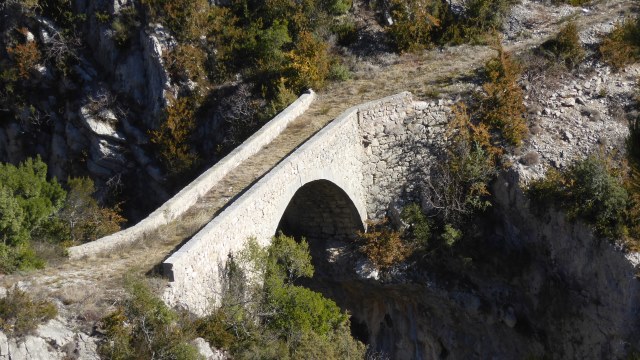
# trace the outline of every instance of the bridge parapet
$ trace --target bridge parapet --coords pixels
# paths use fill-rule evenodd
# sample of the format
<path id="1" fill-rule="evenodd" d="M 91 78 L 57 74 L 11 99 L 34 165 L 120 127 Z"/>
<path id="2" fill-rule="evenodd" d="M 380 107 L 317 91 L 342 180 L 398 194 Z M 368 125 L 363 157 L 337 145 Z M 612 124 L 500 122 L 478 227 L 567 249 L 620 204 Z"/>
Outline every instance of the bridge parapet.
<path id="1" fill-rule="evenodd" d="M 434 148 L 442 145 L 441 136 L 449 113 L 448 104 L 438 103 L 414 102 L 411 93 L 405 92 L 348 109 L 282 161 L 207 225 L 186 244 L 163 263 L 164 272 L 171 281 L 164 298 L 169 304 L 182 306 L 197 314 L 203 314 L 209 311 L 219 302 L 222 288 L 221 277 L 230 254 L 241 249 L 249 237 L 266 245 L 274 234 L 289 203 L 299 189 L 310 182 L 325 180 L 340 188 L 352 202 L 362 223 L 368 218 L 375 219 L 385 215 L 390 204 L 410 201 L 415 186 L 414 179 L 424 173 L 424 163 L 434 156 Z"/>
<path id="2" fill-rule="evenodd" d="M 311 89 L 270 121 L 233 151 L 197 178 L 148 216 L 135 225 L 118 232 L 89 243 L 69 248 L 68 253 L 71 259 L 94 256 L 103 253 L 114 250 L 135 242 L 154 232 L 160 227 L 167 224 L 187 211 L 201 197 L 214 187 L 222 178 L 248 158 L 258 152 L 275 138 L 293 121 L 306 111 L 316 97 L 315 93 Z"/>

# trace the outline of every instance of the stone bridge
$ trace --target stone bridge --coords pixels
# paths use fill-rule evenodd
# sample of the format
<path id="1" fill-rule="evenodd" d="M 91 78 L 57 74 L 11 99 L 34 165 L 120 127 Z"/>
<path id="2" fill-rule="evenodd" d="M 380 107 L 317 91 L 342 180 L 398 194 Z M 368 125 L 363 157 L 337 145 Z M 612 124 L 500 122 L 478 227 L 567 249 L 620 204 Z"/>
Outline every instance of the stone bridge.
<path id="1" fill-rule="evenodd" d="M 222 271 L 230 254 L 242 248 L 246 240 L 253 237 L 265 245 L 277 231 L 314 238 L 325 237 L 351 238 L 357 230 L 364 230 L 367 219 L 379 219 L 386 216 L 390 207 L 409 201 L 413 197 L 415 184 L 434 155 L 448 118 L 449 104 L 414 101 L 410 93 L 405 92 L 348 109 L 304 143 L 281 160 L 263 176 L 249 187 L 174 253 L 163 262 L 163 272 L 171 281 L 164 298 L 170 304 L 183 306 L 196 313 L 205 313 L 218 299 Z M 233 158 L 246 149 L 268 151 L 264 144 L 256 145 L 256 141 L 269 142 L 259 138 L 269 131 L 271 139 L 286 126 L 278 123 L 289 122 L 301 114 L 313 98 L 313 94 L 306 94 L 230 155 L 204 174 L 157 211 L 141 222 L 145 230 L 136 230 L 139 225 L 82 247 L 71 248 L 71 257 L 78 257 L 113 247 L 115 243 L 129 241 L 164 222 L 175 219 L 190 208 L 205 191 L 216 186 L 220 176 L 211 174 L 228 171 L 225 164 L 236 162 Z M 266 131 L 270 126 L 278 129 Z"/>

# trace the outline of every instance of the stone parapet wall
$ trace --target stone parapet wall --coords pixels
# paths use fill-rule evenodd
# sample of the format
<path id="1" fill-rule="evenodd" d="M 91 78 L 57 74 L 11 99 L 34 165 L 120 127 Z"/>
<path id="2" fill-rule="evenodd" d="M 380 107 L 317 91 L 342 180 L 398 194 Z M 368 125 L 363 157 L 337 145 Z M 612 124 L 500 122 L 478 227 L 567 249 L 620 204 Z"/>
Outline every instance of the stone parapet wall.
<path id="1" fill-rule="evenodd" d="M 315 98 L 315 93 L 310 90 L 274 118 L 241 145 L 183 189 L 177 194 L 137 224 L 131 227 L 89 243 L 69 248 L 69 257 L 73 259 L 88 256 L 93 256 L 132 243 L 175 219 L 189 209 L 197 200 L 211 189 L 227 174 L 245 160 L 259 151 L 276 137 L 294 120 L 306 111 Z"/>
<path id="2" fill-rule="evenodd" d="M 443 148 L 445 127 L 449 119 L 451 102 L 433 102 L 413 101 L 410 92 L 397 95 L 397 101 L 383 103 L 379 106 L 363 108 L 359 114 L 360 135 L 365 148 L 364 169 L 364 187 L 367 194 L 367 212 L 370 219 L 378 220 L 386 216 L 390 206 L 401 205 L 418 199 L 416 191 L 422 177 L 427 175 L 429 165 Z"/>
<path id="3" fill-rule="evenodd" d="M 221 276 L 230 254 L 242 248 L 248 239 L 255 238 L 262 244 L 267 244 L 275 233 L 278 225 L 290 201 L 301 187 L 313 181 L 324 180 L 331 182 L 347 194 L 357 210 L 361 223 L 366 220 L 365 194 L 362 188 L 362 146 L 358 135 L 357 108 L 352 108 L 345 112 L 286 158 L 249 189 L 181 248 L 163 263 L 163 273 L 172 281 L 163 298 L 169 304 L 183 307 L 196 314 L 204 314 L 221 299 Z"/>
<path id="4" fill-rule="evenodd" d="M 415 179 L 421 172 L 437 147 L 442 145 L 442 134 L 450 112 L 448 104 L 438 103 L 414 102 L 411 93 L 405 92 L 376 101 L 363 104 L 347 110 L 286 158 L 206 226 L 186 244 L 163 263 L 164 272 L 171 281 L 164 297 L 169 304 L 182 306 L 197 314 L 204 314 L 220 300 L 222 272 L 231 253 L 240 250 L 249 238 L 256 238 L 261 244 L 267 244 L 275 233 L 289 203 L 304 185 L 317 180 L 326 180 L 345 192 L 357 210 L 363 229 L 366 219 L 378 219 L 386 215 L 390 205 L 408 202 L 414 189 Z"/>

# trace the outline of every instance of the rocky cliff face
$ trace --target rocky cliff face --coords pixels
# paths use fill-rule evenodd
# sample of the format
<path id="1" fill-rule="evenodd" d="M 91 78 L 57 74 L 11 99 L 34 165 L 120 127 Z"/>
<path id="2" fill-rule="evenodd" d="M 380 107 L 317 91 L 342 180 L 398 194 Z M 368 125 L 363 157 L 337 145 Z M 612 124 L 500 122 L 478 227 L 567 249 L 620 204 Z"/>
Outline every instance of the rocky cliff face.
<path id="1" fill-rule="evenodd" d="M 126 47 L 116 40 L 110 21 L 99 21 L 96 13 L 113 20 L 134 3 L 123 1 L 74 1 L 72 7 L 74 14 L 85 14 L 84 21 L 78 22 L 73 32 L 48 18 L 28 12 L 12 2 L 2 9 L 13 21 L 2 26 L 2 44 L 7 48 L 14 42 L 16 26 L 24 33 L 27 43 L 33 43 L 42 55 L 37 74 L 32 73 L 20 86 L 25 94 L 1 115 L 5 118 L 0 124 L 0 161 L 16 163 L 30 156 L 39 155 L 48 163 L 50 174 L 64 181 L 69 176 L 89 176 L 94 179 L 102 197 L 116 194 L 124 190 L 144 198 L 163 199 L 167 197 L 163 174 L 149 150 L 148 130 L 157 126 L 169 95 L 176 91 L 164 66 L 162 57 L 175 42 L 160 25 L 142 26 L 140 21 L 133 22 L 127 30 Z M 145 200 L 139 202 L 143 207 L 136 211 L 143 213 L 158 204 Z M 23 114 L 17 118 L 12 118 L 11 113 Z"/>
<path id="2" fill-rule="evenodd" d="M 421 359 L 450 358 L 454 359 L 573 358 L 595 359 L 606 358 L 622 359 L 638 346 L 640 324 L 637 314 L 640 303 L 640 282 L 636 277 L 638 260 L 605 240 L 595 238 L 590 228 L 586 224 L 569 222 L 562 213 L 549 208 L 542 217 L 535 216 L 529 208 L 529 203 L 519 186 L 519 178 L 516 172 L 507 172 L 494 183 L 496 206 L 491 216 L 481 220 L 476 237 L 477 244 L 464 255 L 465 261 L 452 255 L 450 259 L 423 259 L 391 269 L 387 275 L 363 271 L 362 261 L 346 260 L 336 269 L 335 260 L 328 266 L 317 263 L 319 272 L 311 286 L 334 299 L 352 314 L 353 333 L 375 349 L 395 359 Z M 348 245 L 335 245 L 315 251 L 347 254 Z"/>
<path id="3" fill-rule="evenodd" d="M 194 90 L 195 83 L 171 78 L 166 62 L 167 54 L 179 44 L 168 30 L 159 24 L 149 23 L 139 2 L 115 0 L 86 1 L 78 0 L 63 4 L 69 12 L 61 15 L 52 10 L 30 9 L 21 2 L 11 1 L 0 7 L 0 12 L 7 21 L 0 25 L 0 51 L 3 69 L 17 68 L 20 60 L 9 52 L 12 47 L 26 45 L 37 50 L 36 63 L 11 84 L 4 72 L 0 79 L 3 86 L 0 99 L 0 161 L 17 163 L 28 157 L 41 156 L 48 165 L 50 174 L 63 181 L 69 176 L 90 176 L 94 181 L 100 198 L 125 198 L 129 218 L 134 221 L 157 206 L 175 191 L 157 157 L 158 152 L 150 142 L 149 133 L 160 125 L 169 100 L 178 96 L 185 89 Z M 213 106 L 209 114 L 203 115 L 202 124 L 195 135 L 207 154 L 202 154 L 204 164 L 213 164 L 225 135 L 225 119 L 219 115 L 217 107 Z M 221 98 L 235 91 L 232 85 Z M 115 26 L 116 20 L 125 25 Z"/>

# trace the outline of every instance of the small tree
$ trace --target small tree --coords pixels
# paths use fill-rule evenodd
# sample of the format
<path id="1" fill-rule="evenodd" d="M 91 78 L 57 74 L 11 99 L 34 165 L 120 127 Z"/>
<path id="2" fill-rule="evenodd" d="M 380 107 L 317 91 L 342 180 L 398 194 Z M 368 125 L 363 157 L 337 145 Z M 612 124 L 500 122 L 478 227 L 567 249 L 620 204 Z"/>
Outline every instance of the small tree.
<path id="1" fill-rule="evenodd" d="M 430 47 L 434 43 L 435 37 L 435 31 L 440 25 L 440 19 L 437 17 L 442 3 L 436 0 L 411 0 L 407 1 L 397 0 L 391 0 L 391 14 L 393 23 L 388 30 L 393 40 L 399 51 L 418 51 Z"/>
<path id="2" fill-rule="evenodd" d="M 330 70 L 330 62 L 327 45 L 323 42 L 315 38 L 313 34 L 309 32 L 302 32 L 298 37 L 294 49 L 287 54 L 290 61 L 291 76 L 289 81 L 291 89 L 295 92 L 300 92 L 306 89 L 311 88 L 319 89 L 323 87 Z"/>
<path id="3" fill-rule="evenodd" d="M 577 29 L 575 22 L 570 22 L 562 28 L 555 37 L 547 41 L 541 45 L 541 48 L 550 55 L 555 61 L 559 61 L 565 64 L 569 68 L 573 68 L 579 64 L 583 59 L 585 55 L 585 52 L 581 45 Z"/>
<path id="4" fill-rule="evenodd" d="M 511 55 L 503 49 L 500 43 L 494 48 L 498 53 L 497 57 L 490 59 L 485 66 L 485 72 L 487 80 L 483 85 L 484 92 L 480 97 L 480 107 L 478 113 L 479 120 L 492 131 L 492 143 L 499 146 L 508 145 L 518 146 L 529 132 L 524 117 L 525 107 L 523 103 L 523 94 L 522 90 L 517 82 L 521 71 L 520 67 L 511 59 Z"/>
<path id="5" fill-rule="evenodd" d="M 492 144 L 488 128 L 484 123 L 473 124 L 470 113 L 464 104 L 458 104 L 451 109 L 454 115 L 447 127 L 446 133 L 448 141 L 443 160 L 432 167 L 424 182 L 423 197 L 426 202 L 428 211 L 432 212 L 444 223 L 450 223 L 457 227 L 462 226 L 465 220 L 474 214 L 483 211 L 490 206 L 488 184 L 496 172 L 496 157 L 502 153 L 502 149 Z"/>
<path id="6" fill-rule="evenodd" d="M 608 63 L 616 69 L 620 69 L 629 64 L 640 59 L 640 17 L 633 19 L 625 19 L 624 21 L 616 23 L 613 31 L 604 38 L 599 49 L 603 60 Z"/>
<path id="7" fill-rule="evenodd" d="M 376 266 L 384 269 L 388 268 L 405 260 L 411 253 L 411 248 L 406 245 L 402 239 L 402 233 L 392 229 L 388 226 L 388 218 L 378 222 L 369 222 L 367 232 L 359 232 L 358 235 L 360 244 L 360 250 Z"/>
<path id="8" fill-rule="evenodd" d="M 22 79 L 26 79 L 30 76 L 29 72 L 41 61 L 41 54 L 35 41 L 34 41 L 23 44 L 18 44 L 13 47 L 6 48 L 7 52 L 12 58 L 18 69 L 18 74 Z"/>
<path id="9" fill-rule="evenodd" d="M 349 318 L 334 302 L 313 291 L 295 284 L 298 278 L 311 277 L 314 271 L 306 241 L 301 241 L 279 234 L 273 238 L 270 247 L 262 248 L 254 238 L 236 255 L 227 270 L 222 304 L 213 315 L 198 323 L 199 335 L 217 344 L 227 344 L 235 358 L 320 358 L 332 360 L 345 359 L 363 359 L 365 346 L 352 338 L 349 332 Z"/>
<path id="10" fill-rule="evenodd" d="M 627 233 L 626 213 L 629 202 L 629 194 L 623 186 L 622 179 L 611 167 L 606 160 L 595 155 L 591 155 L 585 159 L 577 162 L 563 172 L 550 170 L 545 178 L 534 182 L 530 185 L 528 193 L 538 206 L 554 205 L 566 211 L 570 217 L 582 219 L 594 225 L 598 235 L 614 239 L 622 237 Z"/>
<path id="11" fill-rule="evenodd" d="M 82 178 L 70 178 L 67 183 L 69 190 L 65 204 L 60 214 L 61 220 L 68 226 L 71 243 L 82 243 L 92 241 L 120 230 L 120 225 L 126 220 L 120 215 L 117 207 L 113 209 L 101 207 L 96 200 L 92 196 L 95 192 L 94 184 L 91 179 L 84 177 Z"/>
<path id="12" fill-rule="evenodd" d="M 97 348 L 101 356 L 111 359 L 161 359 L 198 360 L 202 359 L 196 348 L 188 343 L 196 337 L 182 326 L 178 314 L 167 307 L 162 300 L 155 295 L 143 281 L 128 278 L 126 286 L 128 297 L 116 310 L 102 319 L 102 325 L 105 330 L 107 340 Z"/>
<path id="13" fill-rule="evenodd" d="M 184 173 L 192 169 L 195 165 L 197 160 L 197 156 L 191 146 L 191 137 L 196 125 L 195 112 L 197 106 L 194 99 L 187 97 L 181 97 L 172 101 L 167 107 L 165 117 L 158 130 L 151 131 L 151 142 L 158 146 L 160 158 L 164 165 L 171 175 L 176 176 Z"/>

